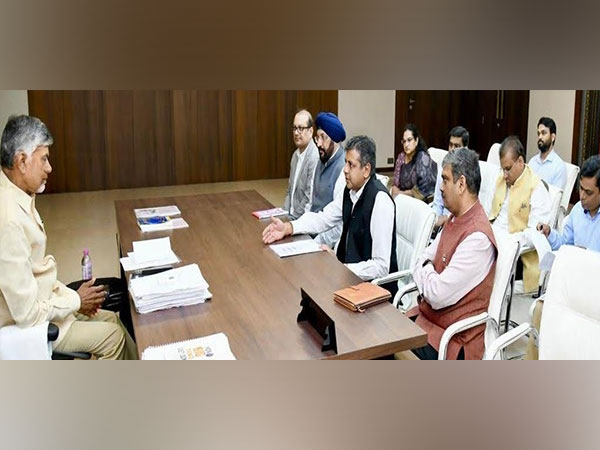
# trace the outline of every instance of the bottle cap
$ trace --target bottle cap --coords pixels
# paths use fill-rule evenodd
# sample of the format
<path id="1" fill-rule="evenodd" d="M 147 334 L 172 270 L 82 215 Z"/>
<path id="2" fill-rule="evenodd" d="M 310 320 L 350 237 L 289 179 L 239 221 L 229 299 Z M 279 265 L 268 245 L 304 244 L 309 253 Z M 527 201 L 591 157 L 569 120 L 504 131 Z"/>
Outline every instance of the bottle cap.
<path id="1" fill-rule="evenodd" d="M 84 255 L 88 255 L 89 254 L 89 250 L 86 248 L 87 249 L 83 249 L 83 253 Z"/>

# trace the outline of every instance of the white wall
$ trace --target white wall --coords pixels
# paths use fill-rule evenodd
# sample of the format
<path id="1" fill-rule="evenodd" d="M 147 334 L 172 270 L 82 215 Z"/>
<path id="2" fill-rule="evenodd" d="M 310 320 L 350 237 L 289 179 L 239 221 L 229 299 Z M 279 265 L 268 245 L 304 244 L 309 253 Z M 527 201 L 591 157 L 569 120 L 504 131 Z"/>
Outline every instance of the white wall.
<path id="1" fill-rule="evenodd" d="M 27 90 L 0 90 L 0 133 L 1 133 L 10 115 L 17 114 L 28 114 L 28 107 Z"/>
<path id="2" fill-rule="evenodd" d="M 528 144 L 527 153 L 528 160 L 538 152 L 537 143 L 537 124 L 540 117 L 544 116 L 552 118 L 556 123 L 557 131 L 556 135 L 555 150 L 565 162 L 571 162 L 573 127 L 575 108 L 575 90 L 531 90 L 529 104 L 528 133 L 527 140 Z"/>
<path id="3" fill-rule="evenodd" d="M 338 115 L 343 124 L 347 134 L 347 138 L 360 134 L 368 135 L 375 140 L 377 149 L 376 164 L 377 168 L 393 167 L 393 163 L 387 164 L 387 158 L 394 158 L 395 105 L 395 90 L 338 90 Z"/>

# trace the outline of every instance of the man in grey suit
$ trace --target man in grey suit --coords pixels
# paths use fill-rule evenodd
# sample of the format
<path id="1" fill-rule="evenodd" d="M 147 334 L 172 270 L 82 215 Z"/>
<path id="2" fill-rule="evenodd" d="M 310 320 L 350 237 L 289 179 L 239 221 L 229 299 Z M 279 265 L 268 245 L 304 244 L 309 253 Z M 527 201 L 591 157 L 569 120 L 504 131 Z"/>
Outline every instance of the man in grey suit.
<path id="1" fill-rule="evenodd" d="M 289 181 L 283 208 L 288 211 L 290 216 L 294 219 L 301 217 L 305 212 L 310 210 L 312 203 L 312 192 L 314 173 L 319 157 L 319 153 L 313 141 L 313 119 L 310 113 L 305 110 L 301 110 L 295 115 L 292 130 L 294 142 L 297 147 L 292 156 L 291 163 Z"/>

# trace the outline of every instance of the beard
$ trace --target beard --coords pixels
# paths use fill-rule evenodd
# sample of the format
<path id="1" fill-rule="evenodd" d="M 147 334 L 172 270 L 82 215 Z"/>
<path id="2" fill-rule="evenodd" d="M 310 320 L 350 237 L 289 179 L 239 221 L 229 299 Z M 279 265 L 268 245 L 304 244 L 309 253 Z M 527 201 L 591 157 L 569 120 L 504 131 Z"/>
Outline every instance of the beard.
<path id="1" fill-rule="evenodd" d="M 36 190 L 36 194 L 40 194 L 43 193 L 46 187 L 46 183 L 44 183 L 46 182 L 42 183 L 40 187 Z"/>
<path id="2" fill-rule="evenodd" d="M 323 149 L 325 148 L 318 147 L 320 161 L 324 164 L 330 159 L 333 154 L 334 145 L 335 144 L 331 143 L 330 148 L 327 150 Z"/>
<path id="3" fill-rule="evenodd" d="M 550 148 L 551 146 L 551 142 L 546 143 L 540 140 L 539 139 L 537 146 L 538 144 L 538 149 L 543 153 L 547 152 Z"/>

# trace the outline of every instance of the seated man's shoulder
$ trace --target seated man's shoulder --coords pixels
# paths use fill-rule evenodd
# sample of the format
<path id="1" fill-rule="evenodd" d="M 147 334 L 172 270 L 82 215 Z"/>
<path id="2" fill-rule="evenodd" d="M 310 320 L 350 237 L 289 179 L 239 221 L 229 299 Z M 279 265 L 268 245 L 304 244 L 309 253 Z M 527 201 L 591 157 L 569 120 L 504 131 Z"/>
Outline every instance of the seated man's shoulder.
<path id="1" fill-rule="evenodd" d="M 375 198 L 376 201 L 381 201 L 387 207 L 393 208 L 394 206 L 394 201 L 392 197 L 387 190 L 378 190 L 378 191 Z"/>
<path id="2" fill-rule="evenodd" d="M 18 222 L 18 217 L 19 207 L 13 196 L 4 189 L 0 189 L 0 226 L 10 222 Z"/>

